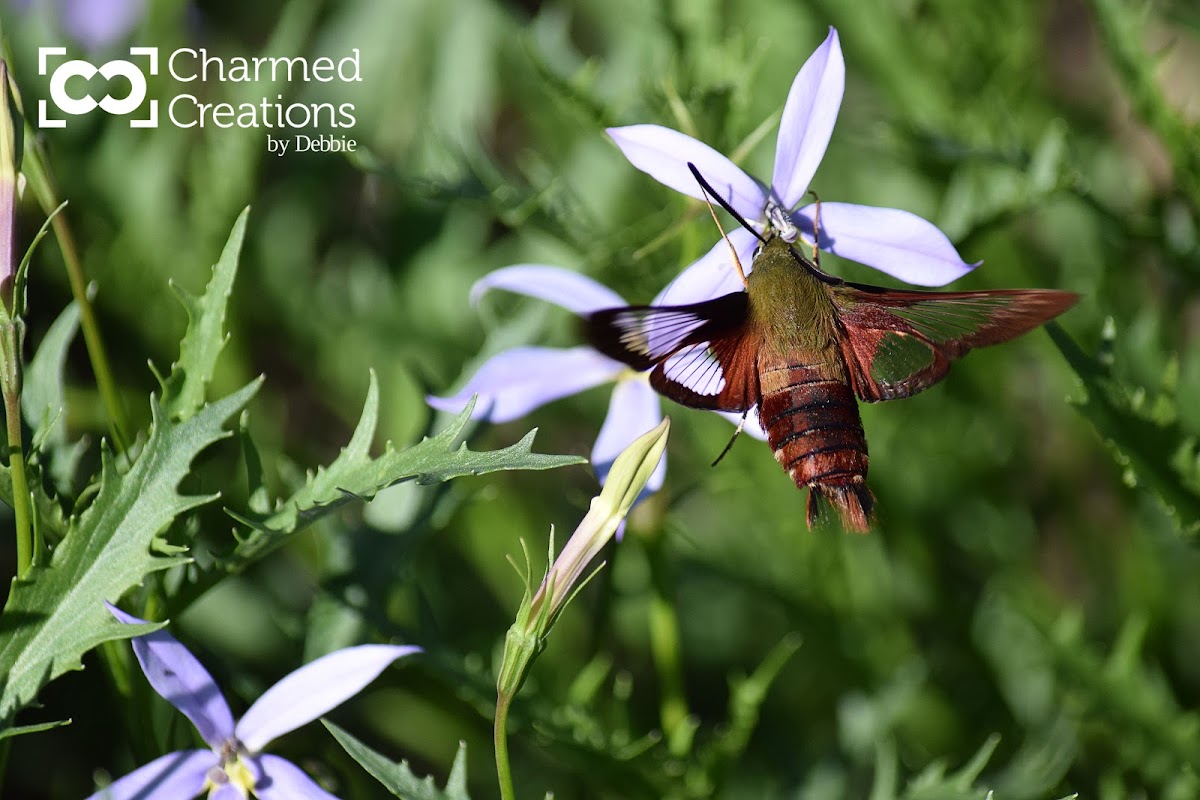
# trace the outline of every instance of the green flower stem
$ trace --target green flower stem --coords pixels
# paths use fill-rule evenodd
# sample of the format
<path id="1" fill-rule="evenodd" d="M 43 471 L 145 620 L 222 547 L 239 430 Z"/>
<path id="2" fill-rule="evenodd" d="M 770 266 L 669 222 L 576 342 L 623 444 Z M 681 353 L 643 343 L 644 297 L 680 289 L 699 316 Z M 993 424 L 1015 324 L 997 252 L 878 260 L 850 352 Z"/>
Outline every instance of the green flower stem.
<path id="1" fill-rule="evenodd" d="M 0 797 L 3 797 L 3 777 L 6 775 L 11 745 L 15 737 L 9 737 L 0 741 Z"/>
<path id="2" fill-rule="evenodd" d="M 22 437 L 20 400 L 21 378 L 21 346 L 24 336 L 24 292 L 18 288 L 19 277 L 13 252 L 17 169 L 15 126 L 11 107 L 7 63 L 0 58 L 0 388 L 5 406 L 8 462 L 12 486 L 17 558 L 17 576 L 25 575 L 32 564 L 34 551 L 30 497 L 25 471 Z"/>
<path id="3" fill-rule="evenodd" d="M 51 223 L 62 253 L 73 297 L 80 310 L 80 325 L 98 389 L 108 417 L 110 434 L 118 450 L 125 451 L 128 443 L 123 432 L 127 429 L 124 412 L 108 362 L 96 317 L 88 296 L 86 279 L 74 240 L 62 211 L 54 215 Z M 35 132 L 26 126 L 24 138 L 26 145 L 23 169 L 27 178 L 29 187 L 33 190 L 44 213 L 50 215 L 60 206 Z"/>
<path id="4" fill-rule="evenodd" d="M 515 793 L 512 780 L 508 753 L 507 734 L 507 718 L 512 696 L 501 694 L 498 698 L 494 723 L 494 746 L 498 780 L 502 800 L 515 800 Z"/>
<path id="5" fill-rule="evenodd" d="M 587 573 L 591 563 L 613 536 L 645 486 L 665 451 L 671 419 L 666 418 L 656 427 L 636 439 L 615 460 L 600 495 L 593 499 L 585 516 L 557 557 L 553 558 L 553 532 L 548 550 L 548 559 L 553 561 L 540 585 L 534 590 L 526 552 L 525 592 L 514 622 L 505 636 L 504 650 L 497 676 L 497 701 L 494 724 L 494 749 L 502 800 L 515 799 L 507 746 L 507 718 L 510 705 L 519 690 L 532 663 L 540 652 L 550 631 L 562 610 L 596 572 Z"/>
<path id="6" fill-rule="evenodd" d="M 668 741 L 672 741 L 672 734 L 686 722 L 689 712 L 684 690 L 679 620 L 671 596 L 671 581 L 670 571 L 663 554 L 661 534 L 644 537 L 647 549 L 653 591 L 649 611 L 649 631 L 651 652 L 659 679 L 661 696 L 660 705 L 660 723 Z"/>
<path id="7" fill-rule="evenodd" d="M 673 731 L 687 719 L 689 713 L 683 690 L 679 625 L 672 603 L 657 591 L 651 601 L 649 622 L 652 653 L 659 674 L 662 697 L 660 703 L 660 715 L 662 728 L 668 732 Z"/>
<path id="8" fill-rule="evenodd" d="M 7 432 L 8 461 L 13 491 L 13 504 L 17 559 L 17 576 L 24 575 L 33 563 L 32 511 L 24 461 L 20 413 L 17 321 L 11 321 L 4 326 L 2 351 L 4 378 L 3 390 Z"/>
<path id="9" fill-rule="evenodd" d="M 541 641 L 538 631 L 544 632 L 549 624 L 549 604 L 543 603 L 537 617 L 531 618 L 531 594 L 527 591 L 515 623 L 506 634 L 504 654 L 497 682 L 497 699 L 494 723 L 494 746 L 498 780 L 502 800 L 514 800 L 515 795 L 512 781 L 507 742 L 507 721 L 509 709 L 524 680 L 529 666 L 539 653 Z M 532 621 L 532 630 L 526 627 Z"/>
<path id="10" fill-rule="evenodd" d="M 40 138 L 29 124 L 23 126 L 21 170 L 44 213 L 52 218 L 52 225 L 62 253 L 74 299 L 80 310 L 80 324 L 95 378 L 108 418 L 110 433 L 116 447 L 122 452 L 128 447 L 124 434 L 127 427 L 122 405 L 110 370 L 93 309 L 87 294 L 87 284 L 72 234 L 60 207 Z M 11 100 L 20 119 L 27 119 L 20 94 L 8 80 L 5 72 L 6 105 Z"/>
<path id="11" fill-rule="evenodd" d="M 52 224 L 63 255 L 73 296 L 80 309 L 80 324 L 99 392 L 102 398 L 109 421 L 110 433 L 117 449 L 124 451 L 128 444 L 124 432 L 126 425 L 123 408 L 110 370 L 99 327 L 88 295 L 83 271 L 71 232 L 62 213 L 54 217 Z M 57 205 L 52 196 L 43 206 L 43 211 L 50 214 Z"/>

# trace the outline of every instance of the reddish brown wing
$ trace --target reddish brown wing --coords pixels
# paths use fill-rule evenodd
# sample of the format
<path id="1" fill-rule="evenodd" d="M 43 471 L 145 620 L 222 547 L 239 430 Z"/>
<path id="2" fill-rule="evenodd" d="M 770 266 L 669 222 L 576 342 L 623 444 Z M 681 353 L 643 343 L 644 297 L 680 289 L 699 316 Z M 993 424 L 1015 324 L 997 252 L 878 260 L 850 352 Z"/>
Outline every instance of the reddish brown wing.
<path id="1" fill-rule="evenodd" d="M 638 370 L 652 369 L 649 381 L 655 390 L 678 403 L 695 408 L 742 412 L 758 403 L 757 356 L 762 338 L 747 325 L 748 307 L 747 294 L 738 292 L 701 303 L 682 306 L 635 306 L 602 310 L 585 317 L 585 334 L 597 350 Z"/>
<path id="2" fill-rule="evenodd" d="M 856 395 L 868 402 L 908 397 L 942 380 L 953 362 L 973 348 L 1001 343 L 1031 330 L 1070 308 L 1079 299 L 1075 293 L 1045 290 L 1016 290 L 946 293 L 934 292 L 895 291 L 858 284 L 848 284 L 830 289 L 839 310 L 839 319 L 846 332 L 841 344 Z"/>

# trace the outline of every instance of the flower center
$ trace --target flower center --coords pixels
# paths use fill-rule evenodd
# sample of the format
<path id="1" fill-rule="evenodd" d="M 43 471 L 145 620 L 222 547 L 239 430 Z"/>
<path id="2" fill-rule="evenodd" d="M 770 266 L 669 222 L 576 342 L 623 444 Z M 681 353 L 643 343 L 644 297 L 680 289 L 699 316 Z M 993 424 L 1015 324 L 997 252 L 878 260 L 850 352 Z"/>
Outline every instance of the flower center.
<path id="1" fill-rule="evenodd" d="M 775 229 L 783 240 L 790 243 L 795 242 L 799 236 L 799 231 L 792 219 L 790 213 L 773 199 L 767 201 L 765 212 L 768 224 Z"/>
<path id="2" fill-rule="evenodd" d="M 235 738 L 230 738 L 223 743 L 217 754 L 221 762 L 208 770 L 204 789 L 211 793 L 226 785 L 234 785 L 242 798 L 249 798 L 258 780 L 257 771 L 249 760 L 249 753 L 241 742 Z"/>

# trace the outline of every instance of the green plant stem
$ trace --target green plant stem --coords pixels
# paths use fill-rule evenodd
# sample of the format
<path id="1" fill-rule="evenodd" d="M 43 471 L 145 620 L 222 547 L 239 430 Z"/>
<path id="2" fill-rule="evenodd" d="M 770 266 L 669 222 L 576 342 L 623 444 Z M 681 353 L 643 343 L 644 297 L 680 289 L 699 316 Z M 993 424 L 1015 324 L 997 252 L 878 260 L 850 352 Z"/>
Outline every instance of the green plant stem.
<path id="1" fill-rule="evenodd" d="M 6 398 L 6 412 L 8 431 L 9 466 L 13 490 L 13 504 L 17 557 L 17 575 L 21 576 L 27 573 L 33 562 L 33 544 L 28 484 L 26 478 L 22 446 L 19 416 L 16 415 L 13 402 Z"/>
<path id="2" fill-rule="evenodd" d="M 660 723 L 668 739 L 687 719 L 689 712 L 683 689 L 683 675 L 681 657 L 681 638 L 679 622 L 672 600 L 670 572 L 662 551 L 661 535 L 645 537 L 650 567 L 653 593 L 649 611 L 649 631 L 651 650 L 660 684 Z"/>
<path id="3" fill-rule="evenodd" d="M 52 224 L 62 252 L 73 296 L 80 309 L 80 325 L 98 389 L 103 401 L 109 421 L 110 432 L 117 450 L 124 451 L 128 444 L 124 434 L 126 427 L 123 410 L 110 369 L 93 308 L 87 295 L 86 281 L 71 232 L 63 214 L 59 213 L 53 218 Z M 50 211 L 57 207 L 52 198 L 49 207 Z"/>
<path id="4" fill-rule="evenodd" d="M 13 736 L 0 741 L 0 797 L 3 796 L 4 777 L 6 773 Z"/>
<path id="5" fill-rule="evenodd" d="M 60 247 L 73 297 L 80 310 L 80 325 L 98 389 L 108 417 L 110 434 L 117 449 L 124 452 L 128 444 L 124 432 L 127 428 L 123 409 L 109 365 L 95 314 L 88 296 L 86 279 L 71 230 L 67 224 L 64 210 L 53 216 L 51 223 Z M 44 213 L 51 214 L 60 205 L 36 137 L 26 126 L 25 140 L 30 143 L 26 150 L 23 169 Z"/>
<path id="6" fill-rule="evenodd" d="M 5 372 L 3 390 L 7 432 L 8 463 L 12 482 L 14 519 L 17 559 L 17 576 L 24 575 L 32 565 L 33 557 L 32 519 L 29 490 L 24 464 L 19 396 L 20 376 L 18 342 L 18 320 L 5 324 L 3 332 L 3 368 Z"/>
<path id="7" fill-rule="evenodd" d="M 678 620 L 673 606 L 667 598 L 656 592 L 651 602 L 650 615 L 650 634 L 652 651 L 659 677 L 662 695 L 660 703 L 661 724 L 665 732 L 673 731 L 688 717 L 688 710 L 682 687 L 682 670 L 680 656 L 680 637 Z"/>
<path id="8" fill-rule="evenodd" d="M 507 719 L 512 696 L 498 695 L 494 726 L 494 746 L 499 786 L 502 800 L 515 800 L 515 795 L 512 779 L 508 753 L 507 734 Z"/>

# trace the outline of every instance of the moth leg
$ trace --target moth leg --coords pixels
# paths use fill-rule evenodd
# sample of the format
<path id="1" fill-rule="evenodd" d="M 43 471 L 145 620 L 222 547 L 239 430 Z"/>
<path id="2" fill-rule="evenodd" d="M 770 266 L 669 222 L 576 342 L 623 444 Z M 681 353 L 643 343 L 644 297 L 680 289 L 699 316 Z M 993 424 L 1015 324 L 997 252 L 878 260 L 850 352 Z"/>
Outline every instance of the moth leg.
<path id="1" fill-rule="evenodd" d="M 723 450 L 714 461 L 711 466 L 715 467 L 731 449 L 738 436 L 742 431 L 746 423 L 750 408 L 746 409 L 733 435 Z"/>
<path id="2" fill-rule="evenodd" d="M 705 201 L 710 213 L 729 249 L 741 280 L 744 286 L 748 286 L 748 280 L 743 266 L 740 261 L 738 254 L 715 213 L 712 203 L 709 199 L 708 191 L 702 183 L 701 190 L 705 197 Z"/>
<path id="3" fill-rule="evenodd" d="M 820 206 L 821 202 L 816 192 L 810 189 L 808 193 L 812 195 L 815 201 L 814 220 L 814 231 L 812 255 L 812 261 L 819 269 L 819 251 L 820 217 Z"/>

